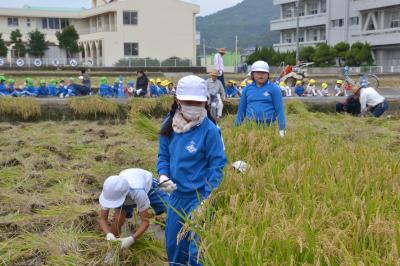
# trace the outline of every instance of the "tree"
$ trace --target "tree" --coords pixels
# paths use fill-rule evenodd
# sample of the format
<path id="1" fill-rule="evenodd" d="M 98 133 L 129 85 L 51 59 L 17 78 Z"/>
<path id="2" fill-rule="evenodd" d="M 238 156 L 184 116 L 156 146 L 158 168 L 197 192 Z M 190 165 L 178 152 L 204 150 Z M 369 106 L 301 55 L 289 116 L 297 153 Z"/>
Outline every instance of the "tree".
<path id="1" fill-rule="evenodd" d="M 303 61 L 307 62 L 311 62 L 313 61 L 313 57 L 315 52 L 315 48 L 313 46 L 309 46 L 304 48 L 300 51 L 300 59 Z"/>
<path id="2" fill-rule="evenodd" d="M 26 54 L 26 49 L 24 44 L 22 40 L 22 35 L 19 30 L 18 28 L 10 33 L 10 40 L 11 46 L 13 43 L 14 56 L 19 57 L 24 57 Z"/>
<path id="3" fill-rule="evenodd" d="M 350 49 L 346 54 L 346 64 L 348 65 L 357 66 L 366 65 L 370 65 L 374 63 L 372 56 L 371 49 L 370 45 L 366 43 L 364 44 L 360 42 L 357 42 L 352 45 Z"/>
<path id="4" fill-rule="evenodd" d="M 4 39 L 2 37 L 2 33 L 0 33 L 0 57 L 6 57 L 7 55 L 8 50 L 6 45 L 5 44 Z"/>
<path id="5" fill-rule="evenodd" d="M 348 43 L 344 42 L 339 42 L 334 46 L 335 52 L 335 54 L 338 59 L 339 65 L 342 66 L 346 57 L 346 55 L 350 48 L 350 46 Z"/>
<path id="6" fill-rule="evenodd" d="M 36 29 L 37 30 L 28 33 L 29 38 L 28 43 L 28 48 L 27 50 L 29 54 L 33 56 L 42 58 L 46 52 L 44 51 L 48 49 L 48 43 L 45 39 L 45 34 L 42 33 Z"/>
<path id="7" fill-rule="evenodd" d="M 313 60 L 316 66 L 324 67 L 333 65 L 334 59 L 334 52 L 332 48 L 328 45 L 325 43 L 322 43 L 318 44 L 313 57 Z"/>
<path id="8" fill-rule="evenodd" d="M 79 52 L 80 50 L 78 44 L 79 36 L 74 26 L 67 26 L 61 31 L 63 32 L 58 32 L 57 31 L 56 36 L 59 42 L 59 47 L 62 48 L 66 49 L 67 57 L 68 59 L 73 57 L 73 54 Z"/>
<path id="9" fill-rule="evenodd" d="M 373 64 L 374 62 L 370 45 L 367 43 L 365 43 L 361 49 L 359 53 L 356 57 L 357 61 L 360 62 L 360 65 L 365 65 L 369 66 Z"/>

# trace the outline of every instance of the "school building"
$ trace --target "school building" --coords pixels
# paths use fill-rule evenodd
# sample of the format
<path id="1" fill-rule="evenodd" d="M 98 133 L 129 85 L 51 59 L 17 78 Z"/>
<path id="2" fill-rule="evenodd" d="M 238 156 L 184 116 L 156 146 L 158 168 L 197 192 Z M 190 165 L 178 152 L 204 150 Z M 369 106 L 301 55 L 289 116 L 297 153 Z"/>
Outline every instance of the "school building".
<path id="1" fill-rule="evenodd" d="M 96 66 L 112 66 L 121 59 L 142 59 L 149 58 L 161 61 L 174 57 L 188 60 L 196 64 L 196 21 L 195 17 L 200 11 L 199 6 L 178 0 L 93 0 L 92 9 L 78 9 L 68 8 L 68 1 L 65 2 L 66 8 L 52 8 L 25 6 L 21 8 L 0 8 L 0 30 L 6 42 L 10 40 L 10 34 L 14 29 L 19 29 L 23 36 L 23 40 L 26 41 L 28 33 L 36 29 L 46 34 L 46 39 L 50 42 L 50 47 L 46 52 L 43 60 L 52 60 L 57 59 L 61 62 L 66 61 L 66 51 L 59 48 L 56 33 L 69 25 L 74 25 L 79 35 L 79 44 L 81 51 L 75 56 L 78 62 L 91 62 Z M 17 59 L 10 46 L 8 58 L 2 59 L 8 61 Z"/>

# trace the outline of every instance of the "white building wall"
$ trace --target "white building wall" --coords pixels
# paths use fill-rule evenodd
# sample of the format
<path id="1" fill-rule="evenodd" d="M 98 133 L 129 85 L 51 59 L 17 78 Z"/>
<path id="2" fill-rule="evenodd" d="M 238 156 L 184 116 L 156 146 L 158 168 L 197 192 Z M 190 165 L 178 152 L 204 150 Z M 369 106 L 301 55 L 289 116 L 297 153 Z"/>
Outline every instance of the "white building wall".
<path id="1" fill-rule="evenodd" d="M 171 57 L 177 57 L 191 60 L 194 64 L 196 60 L 196 31 L 195 16 L 199 11 L 199 6 L 178 0 L 123 0 L 88 10 L 73 12 L 21 9 L 0 8 L 0 30 L 5 40 L 9 40 L 9 33 L 18 27 L 23 35 L 23 40 L 27 41 L 27 33 L 37 28 L 46 35 L 46 39 L 52 44 L 59 45 L 55 34 L 57 30 L 43 29 L 41 17 L 69 18 L 69 25 L 74 25 L 80 37 L 79 43 L 86 48 L 86 58 L 100 57 L 105 66 L 111 66 L 120 59 L 127 58 L 124 54 L 124 43 L 138 43 L 140 53 L 132 58 L 153 58 L 162 61 Z M 123 25 L 123 11 L 138 11 L 138 25 Z M 18 17 L 19 25 L 9 27 L 7 21 L 8 17 Z M 50 51 L 46 51 L 46 56 L 55 56 L 66 51 L 57 52 L 53 46 Z M 31 18 L 31 27 L 26 26 L 26 18 Z"/>

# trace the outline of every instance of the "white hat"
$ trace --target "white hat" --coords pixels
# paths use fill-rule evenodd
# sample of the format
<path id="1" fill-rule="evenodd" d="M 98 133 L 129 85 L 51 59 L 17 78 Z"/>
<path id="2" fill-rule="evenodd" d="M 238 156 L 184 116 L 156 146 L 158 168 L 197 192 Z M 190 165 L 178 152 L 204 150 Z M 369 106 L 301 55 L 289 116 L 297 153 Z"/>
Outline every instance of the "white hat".
<path id="1" fill-rule="evenodd" d="M 264 72 L 269 73 L 269 66 L 267 62 L 263 61 L 256 61 L 251 67 L 251 72 Z"/>
<path id="2" fill-rule="evenodd" d="M 206 102 L 207 100 L 207 88 L 206 81 L 203 79 L 194 75 L 191 75 L 184 77 L 178 81 L 177 87 L 176 94 L 178 100 L 189 101 L 193 101 Z"/>
<path id="3" fill-rule="evenodd" d="M 114 208 L 121 207 L 125 200 L 130 188 L 129 182 L 125 178 L 118 176 L 109 176 L 105 181 L 103 185 L 103 189 L 101 194 L 99 200 L 101 206 L 107 208 Z"/>

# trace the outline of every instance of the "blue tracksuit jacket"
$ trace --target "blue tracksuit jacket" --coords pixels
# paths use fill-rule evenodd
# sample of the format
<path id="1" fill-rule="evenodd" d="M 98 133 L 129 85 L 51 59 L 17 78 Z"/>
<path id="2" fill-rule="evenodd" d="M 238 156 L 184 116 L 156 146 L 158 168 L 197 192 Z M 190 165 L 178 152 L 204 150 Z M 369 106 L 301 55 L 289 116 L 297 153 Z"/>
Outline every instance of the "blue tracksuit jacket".
<path id="1" fill-rule="evenodd" d="M 255 82 L 247 86 L 243 91 L 241 96 L 236 119 L 235 124 L 237 126 L 241 125 L 245 119 L 249 120 L 253 120 L 260 124 L 269 124 L 278 120 L 280 130 L 285 130 L 286 126 L 286 120 L 284 110 L 283 100 L 280 88 L 268 80 L 263 86 L 257 87 Z"/>

